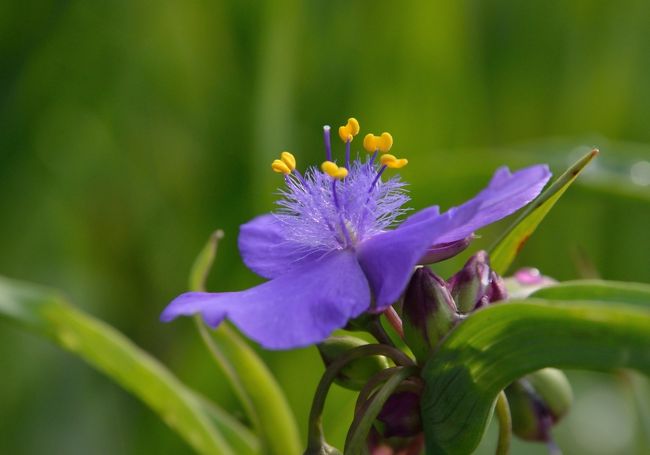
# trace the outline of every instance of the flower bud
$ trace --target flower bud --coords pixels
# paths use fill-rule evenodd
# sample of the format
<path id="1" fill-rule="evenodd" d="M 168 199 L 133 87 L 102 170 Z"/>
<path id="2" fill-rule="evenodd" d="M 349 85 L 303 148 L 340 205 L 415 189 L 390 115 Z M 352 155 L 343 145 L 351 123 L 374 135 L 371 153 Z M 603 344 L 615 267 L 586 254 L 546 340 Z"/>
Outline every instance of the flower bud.
<path id="1" fill-rule="evenodd" d="M 451 329 L 460 318 L 446 282 L 426 267 L 421 267 L 415 271 L 405 292 L 402 313 L 405 341 L 420 363 L 424 363 L 435 346 Z"/>
<path id="2" fill-rule="evenodd" d="M 519 437 L 525 440 L 545 442 L 549 442 L 551 437 L 550 432 L 551 427 L 559 421 L 568 411 L 573 399 L 573 394 L 569 381 L 562 371 L 551 368 L 545 368 L 522 378 L 509 386 L 506 391 L 512 416 L 513 432 Z"/>
<path id="3" fill-rule="evenodd" d="M 449 280 L 452 289 L 451 293 L 461 313 L 468 313 L 489 303 L 489 297 L 488 293 L 491 281 L 491 272 L 488 255 L 485 251 L 479 251 L 469 259 L 461 270 Z"/>
<path id="4" fill-rule="evenodd" d="M 404 391 L 394 393 L 387 399 L 376 420 L 381 424 L 380 433 L 385 438 L 402 437 L 400 438 L 412 437 L 422 432 L 422 424 L 420 410 L 420 402 L 421 398 L 420 394 L 413 391 Z"/>
<path id="5" fill-rule="evenodd" d="M 418 262 L 421 265 L 437 263 L 457 255 L 467 248 L 476 237 L 472 234 L 464 239 L 462 239 L 452 242 L 432 245 Z"/>
<path id="6" fill-rule="evenodd" d="M 565 374 L 560 370 L 552 368 L 546 368 L 525 376 L 535 391 L 545 403 L 555 423 L 567 414 L 573 401 L 573 394 L 571 385 Z"/>
<path id="7" fill-rule="evenodd" d="M 395 438 L 386 439 L 382 438 L 374 426 L 369 432 L 367 449 L 369 453 L 373 455 L 401 455 L 420 454 L 424 452 L 424 434 L 420 433 L 416 436 L 405 438 Z"/>
<path id="8" fill-rule="evenodd" d="M 507 300 L 508 296 L 508 293 L 505 282 L 495 271 L 491 271 L 490 276 L 490 286 L 488 292 L 489 302 L 492 303 L 500 301 Z"/>
<path id="9" fill-rule="evenodd" d="M 554 285 L 558 282 L 550 277 L 541 274 L 537 268 L 521 268 L 511 277 L 506 278 L 506 285 L 509 291 L 510 297 L 515 298 L 524 298 L 542 288 Z"/>
<path id="10" fill-rule="evenodd" d="M 363 357 L 353 360 L 341 369 L 334 382 L 339 385 L 345 388 L 358 391 L 362 389 L 369 379 L 377 373 L 389 367 L 388 360 L 383 356 L 376 355 Z M 317 345 L 326 368 L 341 356 L 350 350 L 357 347 L 368 344 L 366 341 L 352 336 L 338 336 L 329 338 Z"/>

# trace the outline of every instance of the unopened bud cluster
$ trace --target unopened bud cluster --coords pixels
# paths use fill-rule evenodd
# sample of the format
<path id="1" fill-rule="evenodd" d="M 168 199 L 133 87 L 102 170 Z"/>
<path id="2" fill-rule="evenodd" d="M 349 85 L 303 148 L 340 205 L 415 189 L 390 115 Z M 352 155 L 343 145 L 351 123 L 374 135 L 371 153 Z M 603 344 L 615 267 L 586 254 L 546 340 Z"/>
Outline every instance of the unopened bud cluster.
<path id="1" fill-rule="evenodd" d="M 402 299 L 401 312 L 404 340 L 420 366 L 425 364 L 439 344 L 462 320 L 481 308 L 508 298 L 505 281 L 491 268 L 488 253 L 479 251 L 468 259 L 463 268 L 446 281 L 426 266 L 420 266 L 413 273 Z M 531 374 L 514 382 L 506 390 L 513 419 L 513 433 L 525 440 L 551 442 L 551 427 L 568 412 L 572 399 L 571 387 L 565 375 L 559 370 L 548 368 Z M 379 453 L 390 448 L 386 453 L 417 453 L 422 445 L 422 422 L 420 412 L 422 388 L 419 378 L 411 377 L 400 384 L 383 405 L 373 425 L 367 441 L 369 448 Z M 360 395 L 391 365 L 385 357 L 378 355 L 356 359 L 341 369 L 334 382 L 348 389 L 362 391 Z M 332 337 L 319 345 L 319 351 L 327 367 L 347 352 L 367 343 L 362 339 L 347 337 Z M 427 263 L 424 259 L 443 257 L 464 249 L 471 238 L 444 245 L 430 250 L 420 263 Z M 367 327 L 373 321 L 379 321 L 377 315 L 369 313 L 350 323 L 350 329 Z M 532 272 L 526 271 L 528 277 Z"/>
<path id="2" fill-rule="evenodd" d="M 491 303 L 507 299 L 507 293 L 503 279 L 491 269 L 486 251 L 479 251 L 468 260 L 462 269 L 447 281 L 437 275 L 427 267 L 418 268 L 414 273 L 404 296 L 402 314 L 406 341 L 419 362 L 424 362 L 441 339 L 467 314 Z"/>

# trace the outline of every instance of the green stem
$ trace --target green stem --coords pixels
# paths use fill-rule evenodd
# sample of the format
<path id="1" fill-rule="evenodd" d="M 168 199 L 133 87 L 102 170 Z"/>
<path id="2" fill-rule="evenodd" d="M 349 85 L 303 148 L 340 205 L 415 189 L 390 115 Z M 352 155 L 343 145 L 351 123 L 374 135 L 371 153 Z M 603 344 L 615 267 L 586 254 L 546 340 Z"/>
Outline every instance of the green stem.
<path id="1" fill-rule="evenodd" d="M 225 374 L 234 392 L 241 404 L 251 424 L 254 434 L 261 435 L 261 426 L 259 417 L 252 402 L 250 397 L 243 387 L 240 379 L 237 373 L 221 350 L 215 342 L 207 329 L 200 316 L 196 315 L 194 319 L 198 330 L 204 343 L 212 357 Z"/>
<path id="2" fill-rule="evenodd" d="M 418 374 L 419 369 L 415 366 L 398 367 L 394 373 L 362 408 L 360 413 L 356 416 L 349 430 L 346 440 L 344 453 L 351 455 L 361 455 L 366 447 L 366 441 L 369 431 L 384 405 L 386 401 L 402 382 L 410 376 Z"/>
<path id="3" fill-rule="evenodd" d="M 373 376 L 364 386 L 359 393 L 356 402 L 354 415 L 356 416 L 360 411 L 363 406 L 369 399 L 373 393 L 380 385 L 388 380 L 395 372 L 397 367 L 393 367 L 381 371 Z"/>
<path id="4" fill-rule="evenodd" d="M 496 450 L 496 455 L 506 455 L 509 453 L 512 435 L 512 423 L 509 405 L 507 398 L 504 391 L 501 391 L 498 395 L 496 403 L 496 409 L 495 409 L 499 423 L 499 429 L 498 442 Z"/>
<path id="5" fill-rule="evenodd" d="M 393 347 L 380 344 L 370 344 L 357 347 L 349 351 L 336 360 L 327 368 L 318 385 L 313 400 L 309 418 L 308 431 L 308 447 L 307 451 L 312 451 L 316 452 L 317 449 L 324 446 L 325 442 L 323 434 L 322 421 L 322 414 L 327 395 L 332 384 L 342 368 L 352 361 L 361 357 L 379 355 L 383 355 L 393 360 L 396 364 L 415 368 L 415 364 L 413 360 L 405 354 Z"/>
<path id="6" fill-rule="evenodd" d="M 379 317 L 378 317 L 367 324 L 366 329 L 379 343 L 387 345 L 392 347 L 396 347 L 395 344 L 385 330 L 380 321 Z"/>

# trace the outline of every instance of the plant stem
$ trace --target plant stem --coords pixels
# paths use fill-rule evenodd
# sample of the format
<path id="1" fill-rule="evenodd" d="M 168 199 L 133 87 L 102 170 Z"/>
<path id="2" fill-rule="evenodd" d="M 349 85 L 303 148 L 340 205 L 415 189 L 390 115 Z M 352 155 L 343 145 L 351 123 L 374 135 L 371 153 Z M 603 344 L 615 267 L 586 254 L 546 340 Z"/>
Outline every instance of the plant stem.
<path id="1" fill-rule="evenodd" d="M 510 410 L 508 401 L 504 391 L 501 391 L 498 396 L 495 409 L 499 423 L 499 431 L 498 442 L 496 450 L 496 455 L 506 455 L 509 453 L 512 434 L 512 424 Z"/>
<path id="2" fill-rule="evenodd" d="M 308 448 L 307 452 L 314 453 L 325 444 L 322 426 L 322 414 L 326 398 L 330 387 L 336 377 L 342 368 L 352 361 L 361 357 L 377 355 L 383 355 L 390 358 L 398 365 L 410 367 L 416 367 L 412 359 L 402 352 L 393 347 L 381 344 L 370 344 L 357 347 L 347 352 L 331 364 L 325 371 L 317 387 L 312 404 L 309 418 L 308 431 Z"/>
<path id="3" fill-rule="evenodd" d="M 396 347 L 394 343 L 382 325 L 379 317 L 375 317 L 371 322 L 369 322 L 365 328 L 379 343 L 394 347 Z"/>
<path id="4" fill-rule="evenodd" d="M 344 453 L 350 455 L 358 455 L 362 454 L 365 448 L 366 440 L 372 424 L 378 416 L 386 401 L 400 384 L 404 380 L 410 376 L 418 374 L 418 368 L 414 366 L 409 367 L 397 367 L 394 372 L 372 397 L 361 408 L 359 414 L 356 415 L 346 438 L 345 448 Z"/>

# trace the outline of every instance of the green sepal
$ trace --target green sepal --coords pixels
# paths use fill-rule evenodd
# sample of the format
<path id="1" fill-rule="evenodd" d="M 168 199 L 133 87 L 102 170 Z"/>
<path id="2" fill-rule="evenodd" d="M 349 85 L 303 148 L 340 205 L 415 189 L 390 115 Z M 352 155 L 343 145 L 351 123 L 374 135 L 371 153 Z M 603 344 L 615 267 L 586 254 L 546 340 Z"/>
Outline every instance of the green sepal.
<path id="1" fill-rule="evenodd" d="M 386 357 L 379 355 L 358 358 L 348 364 L 340 370 L 334 381 L 338 385 L 347 389 L 357 391 L 361 390 L 368 381 L 372 377 L 379 372 L 390 367 L 390 365 Z M 357 347 L 370 344 L 364 340 L 351 336 L 334 336 L 329 338 L 317 345 L 320 354 L 326 368 L 343 355 L 353 349 Z"/>

